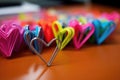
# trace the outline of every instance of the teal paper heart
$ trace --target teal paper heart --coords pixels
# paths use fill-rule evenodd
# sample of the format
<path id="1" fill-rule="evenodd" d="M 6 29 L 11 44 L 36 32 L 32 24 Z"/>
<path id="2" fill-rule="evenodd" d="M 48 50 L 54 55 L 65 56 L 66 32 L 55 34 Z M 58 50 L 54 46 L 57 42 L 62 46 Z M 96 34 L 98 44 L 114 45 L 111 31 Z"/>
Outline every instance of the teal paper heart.
<path id="1" fill-rule="evenodd" d="M 108 38 L 109 35 L 115 30 L 116 26 L 116 24 L 112 21 L 103 21 L 103 22 L 99 20 L 95 20 L 92 22 L 95 28 L 95 31 L 93 36 L 95 37 L 93 37 L 96 43 L 99 44 L 103 43 L 106 38 Z"/>

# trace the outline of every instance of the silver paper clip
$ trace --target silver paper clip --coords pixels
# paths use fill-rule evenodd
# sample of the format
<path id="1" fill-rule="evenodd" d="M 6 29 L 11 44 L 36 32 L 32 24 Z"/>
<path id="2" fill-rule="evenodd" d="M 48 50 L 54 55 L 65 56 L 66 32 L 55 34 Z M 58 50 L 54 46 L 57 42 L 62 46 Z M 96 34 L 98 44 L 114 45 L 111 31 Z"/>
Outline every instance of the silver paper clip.
<path id="1" fill-rule="evenodd" d="M 32 50 L 32 52 L 33 50 L 35 54 L 39 56 L 39 57 L 48 67 L 51 66 L 52 63 L 60 50 L 61 45 L 61 41 L 60 40 L 56 38 L 52 39 L 49 43 L 46 43 L 44 40 L 37 37 L 33 38 L 30 42 L 30 47 Z M 45 60 L 46 59 L 42 57 L 40 53 L 39 55 L 39 52 L 35 49 L 33 43 L 35 42 L 33 41 L 37 41 L 36 40 L 41 43 L 43 44 L 47 47 L 49 47 L 53 42 L 57 40 L 59 44 L 57 45 L 56 46 L 56 47 L 53 53 L 48 62 Z M 41 46 L 40 44 L 39 46 Z M 58 45 L 59 45 L 59 46 L 58 47 Z"/>
<path id="2" fill-rule="evenodd" d="M 29 47 L 30 49 L 30 42 L 33 38 L 37 37 L 43 39 L 43 37 L 44 37 L 42 28 L 38 26 L 37 27 L 36 25 L 34 30 L 30 30 L 30 27 L 29 29 L 30 26 L 25 26 L 25 29 L 24 36 L 23 36 L 26 43 Z M 38 44 L 37 40 L 36 42 L 35 40 L 33 44 L 35 48 L 39 53 L 41 52 L 43 47 L 42 44 Z M 42 46 L 39 46 L 40 45 Z"/>

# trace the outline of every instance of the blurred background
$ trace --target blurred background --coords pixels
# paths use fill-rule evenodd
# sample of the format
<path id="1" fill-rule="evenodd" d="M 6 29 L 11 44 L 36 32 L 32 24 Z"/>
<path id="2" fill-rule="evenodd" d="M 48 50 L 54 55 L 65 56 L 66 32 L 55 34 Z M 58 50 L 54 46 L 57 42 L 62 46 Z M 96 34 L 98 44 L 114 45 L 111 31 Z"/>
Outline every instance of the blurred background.
<path id="1" fill-rule="evenodd" d="M 50 6 L 54 6 L 66 4 L 67 5 L 72 4 L 85 3 L 95 3 L 105 5 L 117 7 L 120 7 L 119 3 L 120 1 L 118 0 L 0 0 L 0 7 L 10 6 L 21 5 L 22 2 L 25 1 L 37 4 L 41 6 L 47 7 Z"/>
<path id="2" fill-rule="evenodd" d="M 115 7 L 119 8 L 120 7 L 119 3 L 120 1 L 118 0 L 114 0 L 114 3 L 113 0 L 0 0 L 0 15 L 16 14 L 21 13 L 32 12 L 36 12 L 40 10 L 42 8 L 56 7 L 57 6 L 66 5 L 70 6 L 77 5 L 84 5 L 88 6 L 89 9 L 89 5 L 93 4 L 97 4 L 105 6 Z"/>

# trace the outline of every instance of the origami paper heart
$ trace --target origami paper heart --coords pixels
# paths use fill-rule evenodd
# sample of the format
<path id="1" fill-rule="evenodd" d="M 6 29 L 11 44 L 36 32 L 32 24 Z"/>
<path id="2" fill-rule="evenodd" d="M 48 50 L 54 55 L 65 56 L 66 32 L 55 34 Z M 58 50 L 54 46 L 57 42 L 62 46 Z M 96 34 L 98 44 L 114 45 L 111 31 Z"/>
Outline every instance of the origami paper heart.
<path id="1" fill-rule="evenodd" d="M 74 45 L 77 49 L 81 48 L 83 45 L 83 43 L 84 45 L 86 41 L 87 43 L 87 40 L 91 37 L 94 32 L 94 26 L 93 25 L 89 23 L 84 25 L 80 25 L 80 23 L 76 20 L 71 20 L 69 24 L 69 26 L 74 28 L 75 30 L 75 36 L 73 37 L 73 41 Z M 86 35 L 86 32 L 89 28 L 89 30 Z"/>
<path id="2" fill-rule="evenodd" d="M 8 27 L 10 28 L 6 27 L 8 28 L 3 27 L 8 25 L 2 25 L 0 28 L 0 51 L 2 55 L 6 57 L 10 57 L 12 53 L 14 48 L 19 35 L 18 31 L 19 33 L 19 29 L 14 27 L 12 28 Z"/>
<path id="3" fill-rule="evenodd" d="M 100 16 L 106 18 L 109 20 L 111 20 L 117 23 L 119 22 L 120 18 L 120 17 L 119 13 L 114 11 L 115 12 L 109 13 L 111 14 L 105 13 L 104 13 Z"/>
<path id="4" fill-rule="evenodd" d="M 67 27 L 65 28 L 60 31 L 59 32 L 57 36 L 58 39 L 59 37 L 61 42 L 62 40 L 61 47 L 60 49 L 62 50 L 72 39 L 74 35 L 74 29 L 69 27 Z"/>
<path id="5" fill-rule="evenodd" d="M 38 26 L 36 26 L 34 30 L 30 30 L 28 25 L 27 27 L 26 25 L 24 35 L 24 39 L 27 45 L 30 46 L 30 43 L 33 38 L 36 37 L 43 39 L 43 35 L 44 37 L 43 33 L 42 28 Z M 42 44 L 40 44 L 36 41 L 35 40 L 34 45 L 35 49 L 39 52 L 43 51 L 42 50 L 42 46 L 40 48 L 39 45 L 40 45 Z M 30 48 L 30 47 L 29 46 L 29 48 Z"/>
<path id="6" fill-rule="evenodd" d="M 24 49 L 25 44 L 24 43 L 23 35 L 24 33 L 24 29 L 19 25 L 14 23 L 10 25 L 13 27 L 18 28 L 19 32 L 18 31 L 19 35 L 17 39 L 17 41 L 15 45 L 14 50 L 16 52 L 20 51 L 23 47 Z"/>
<path id="7" fill-rule="evenodd" d="M 18 31 L 19 35 L 16 43 L 18 44 L 15 44 L 14 51 L 16 52 L 20 50 L 22 50 L 20 49 L 24 47 L 24 42 L 23 37 L 24 29 L 19 25 L 15 23 L 15 21 L 5 21 L 7 22 L 3 22 L 5 23 L 3 27 L 2 25 L 1 28 L 6 30 L 7 31 L 8 31 L 12 28 L 16 28 L 20 31 L 19 32 Z M 16 22 L 17 22 L 18 21 L 16 21 Z"/>
<path id="8" fill-rule="evenodd" d="M 93 23 L 93 24 L 95 27 L 95 32 L 94 33 L 95 39 L 97 43 L 97 44 L 101 44 L 115 29 L 116 28 L 116 24 L 112 21 L 108 21 L 104 22 L 98 20 L 94 20 Z"/>
<path id="9" fill-rule="evenodd" d="M 51 41 L 54 37 L 51 26 L 52 26 L 52 22 L 54 21 L 49 20 L 45 20 L 47 19 L 43 20 L 45 19 L 38 21 L 38 25 L 42 27 L 44 34 L 44 38 L 46 42 L 47 42 Z M 50 19 L 51 19 L 51 18 L 50 17 Z"/>
<path id="10" fill-rule="evenodd" d="M 52 63 L 58 53 L 60 49 L 61 44 L 60 40 L 55 38 L 53 39 L 48 43 L 47 43 L 43 40 L 39 38 L 36 37 L 32 39 L 30 43 L 30 47 L 34 52 L 35 54 L 39 56 L 39 57 L 47 66 L 51 66 Z M 35 48 L 33 44 L 35 40 L 36 41 L 37 40 L 39 43 L 41 43 L 47 47 L 49 47 L 56 39 L 58 41 L 58 45 L 56 45 L 56 47 L 54 51 L 53 52 L 53 53 L 48 62 L 46 61 L 44 57 L 43 58 L 41 54 L 39 54 L 39 53 Z M 60 45 L 59 47 L 57 46 Z M 42 45 L 38 45 L 40 46 Z"/>
<path id="11" fill-rule="evenodd" d="M 52 28 L 55 38 L 59 38 L 60 40 L 61 41 L 62 41 L 61 46 L 60 50 L 61 48 L 61 50 L 70 42 L 74 35 L 74 29 L 70 27 L 68 27 L 62 28 L 62 25 L 57 21 L 55 21 L 54 23 L 53 21 Z M 57 40 L 56 43 L 58 44 Z"/>
<path id="12" fill-rule="evenodd" d="M 54 21 L 52 25 L 52 29 L 55 37 L 57 37 L 57 36 L 60 30 L 61 31 L 63 29 L 61 24 L 57 21 Z"/>

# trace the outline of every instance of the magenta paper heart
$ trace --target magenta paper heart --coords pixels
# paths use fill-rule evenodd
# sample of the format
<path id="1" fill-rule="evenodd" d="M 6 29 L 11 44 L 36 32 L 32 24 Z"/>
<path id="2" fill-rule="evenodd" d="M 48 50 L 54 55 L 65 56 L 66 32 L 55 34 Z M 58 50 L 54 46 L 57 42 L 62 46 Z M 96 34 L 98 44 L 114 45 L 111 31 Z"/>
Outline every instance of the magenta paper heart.
<path id="1" fill-rule="evenodd" d="M 10 21 L 7 21 L 6 24 L 2 25 L 1 28 L 6 30 L 7 33 L 10 29 L 15 28 L 16 28 L 20 31 L 18 31 L 19 34 L 17 40 L 17 44 L 15 44 L 14 51 L 16 52 L 20 50 L 25 46 L 23 37 L 24 29 L 19 25 L 14 22 Z"/>
<path id="2" fill-rule="evenodd" d="M 111 20 L 117 23 L 119 22 L 120 18 L 120 17 L 119 13 L 114 11 L 115 12 L 109 13 L 111 14 L 107 13 L 104 13 L 100 16 L 105 18 L 107 18 L 105 19 Z"/>
<path id="3" fill-rule="evenodd" d="M 3 24 L 0 28 L 0 51 L 2 55 L 6 57 L 10 57 L 12 53 L 14 48 L 19 35 L 21 35 L 19 33 L 19 29 L 14 27 L 10 28 L 10 27 L 4 24 L 4 26 Z"/>
<path id="4" fill-rule="evenodd" d="M 25 47 L 25 43 L 23 38 L 24 30 L 20 25 L 16 24 L 12 23 L 14 24 L 9 25 L 15 28 L 18 28 L 19 30 L 19 35 L 17 39 L 17 43 L 15 45 L 14 50 L 15 52 L 19 51 Z"/>
<path id="5" fill-rule="evenodd" d="M 93 24 L 87 23 L 88 24 L 82 25 L 77 20 L 72 20 L 72 21 L 70 21 L 69 26 L 72 27 L 75 29 L 75 35 L 73 39 L 74 46 L 76 47 L 76 49 L 78 49 L 81 48 L 85 44 L 85 42 L 87 42 L 88 39 L 92 36 L 93 33 L 94 33 L 94 26 L 92 25 Z M 89 31 L 88 30 L 89 30 Z M 87 31 L 88 31 L 88 32 Z M 86 33 L 87 32 L 87 33 Z"/>

